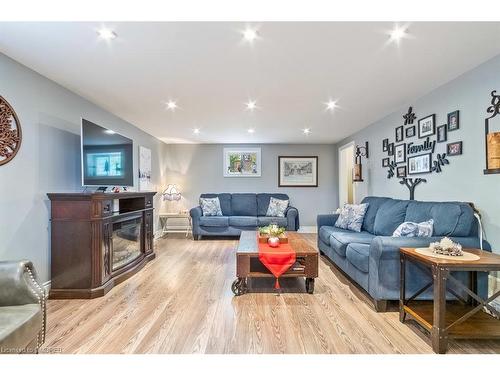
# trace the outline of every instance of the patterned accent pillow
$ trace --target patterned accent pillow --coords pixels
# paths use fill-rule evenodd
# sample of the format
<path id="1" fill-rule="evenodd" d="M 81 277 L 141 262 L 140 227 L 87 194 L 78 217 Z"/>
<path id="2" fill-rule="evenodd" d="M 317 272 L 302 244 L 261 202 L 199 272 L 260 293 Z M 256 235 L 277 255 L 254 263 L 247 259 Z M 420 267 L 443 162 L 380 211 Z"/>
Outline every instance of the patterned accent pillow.
<path id="1" fill-rule="evenodd" d="M 222 216 L 222 213 L 219 199 L 220 198 L 217 197 L 213 198 L 200 198 L 199 202 L 202 209 L 203 215 L 204 216 Z"/>
<path id="2" fill-rule="evenodd" d="M 411 222 L 405 222 L 399 225 L 397 229 L 393 232 L 393 237 L 431 237 L 433 233 L 433 222 L 434 224 L 433 218 L 429 220 L 424 222 L 419 223 Z"/>
<path id="3" fill-rule="evenodd" d="M 369 204 L 365 203 L 363 204 L 356 205 L 354 204 L 345 204 L 342 208 L 339 216 L 335 224 L 335 227 L 352 230 L 360 233 L 363 222 L 364 217 Z"/>
<path id="4" fill-rule="evenodd" d="M 282 200 L 271 197 L 266 216 L 277 217 L 285 217 L 285 213 L 287 208 L 289 204 L 289 200 Z"/>

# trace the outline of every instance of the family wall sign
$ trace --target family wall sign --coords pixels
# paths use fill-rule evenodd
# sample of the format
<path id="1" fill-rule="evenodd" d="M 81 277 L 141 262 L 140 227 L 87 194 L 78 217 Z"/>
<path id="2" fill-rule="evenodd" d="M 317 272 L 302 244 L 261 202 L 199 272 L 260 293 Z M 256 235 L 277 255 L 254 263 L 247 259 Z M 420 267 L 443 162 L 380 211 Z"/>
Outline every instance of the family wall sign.
<path id="1" fill-rule="evenodd" d="M 382 143 L 383 151 L 388 153 L 382 160 L 382 167 L 387 169 L 387 179 L 395 178 L 399 179 L 399 183 L 407 187 L 410 193 L 410 200 L 415 200 L 415 187 L 428 181 L 420 175 L 435 173 L 442 173 L 443 167 L 450 164 L 448 157 L 462 154 L 462 141 L 446 143 L 446 153 L 436 153 L 436 144 L 448 141 L 448 133 L 460 129 L 459 110 L 448 113 L 446 123 L 436 127 L 436 114 L 431 114 L 419 119 L 415 126 L 414 123 L 417 117 L 410 106 L 408 112 L 402 116 L 404 121 L 403 125 L 396 127 L 395 132 L 395 141 L 390 143 L 388 138 L 384 139 Z"/>

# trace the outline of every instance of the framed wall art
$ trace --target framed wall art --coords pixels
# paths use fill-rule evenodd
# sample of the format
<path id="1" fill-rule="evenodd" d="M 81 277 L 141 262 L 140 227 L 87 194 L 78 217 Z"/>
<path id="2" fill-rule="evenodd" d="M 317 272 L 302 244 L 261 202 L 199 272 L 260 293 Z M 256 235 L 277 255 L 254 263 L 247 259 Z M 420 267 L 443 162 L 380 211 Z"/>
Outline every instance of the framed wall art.
<path id="1" fill-rule="evenodd" d="M 406 145 L 404 142 L 403 144 L 397 145 L 395 147 L 394 156 L 394 160 L 396 164 L 405 163 L 406 161 Z"/>
<path id="2" fill-rule="evenodd" d="M 223 173 L 224 177 L 261 177 L 261 148 L 224 148 L 224 152 L 223 167 L 224 165 Z"/>
<path id="3" fill-rule="evenodd" d="M 459 111 L 457 110 L 447 114 L 447 130 L 450 131 L 458 130 L 459 128 Z"/>
<path id="4" fill-rule="evenodd" d="M 143 146 L 139 146 L 139 191 L 152 191 L 151 180 L 152 169 L 151 164 L 151 150 Z"/>
<path id="5" fill-rule="evenodd" d="M 452 156 L 461 155 L 462 153 L 462 141 L 457 141 L 459 142 L 448 143 L 447 146 L 447 154 L 448 156 Z"/>
<path id="6" fill-rule="evenodd" d="M 278 156 L 278 187 L 318 187 L 318 156 Z"/>
<path id="7" fill-rule="evenodd" d="M 396 143 L 401 142 L 403 141 L 404 137 L 404 130 L 403 126 L 400 126 L 395 129 L 395 135 Z"/>
<path id="8" fill-rule="evenodd" d="M 447 141 L 447 124 L 445 124 L 438 127 L 437 128 L 437 142 L 439 143 Z"/>
<path id="9" fill-rule="evenodd" d="M 433 114 L 418 120 L 418 137 L 421 138 L 425 138 L 429 136 L 431 136 L 435 134 L 435 114 Z"/>
<path id="10" fill-rule="evenodd" d="M 432 153 L 414 156 L 408 158 L 408 174 L 410 175 L 426 173 L 430 173 L 432 164 Z"/>
<path id="11" fill-rule="evenodd" d="M 407 175 L 407 169 L 406 165 L 404 166 L 399 166 L 396 168 L 396 172 L 397 178 L 405 178 Z"/>
<path id="12" fill-rule="evenodd" d="M 389 139 L 387 138 L 383 140 L 382 144 L 382 148 L 383 152 L 387 152 L 388 149 Z"/>
<path id="13" fill-rule="evenodd" d="M 415 136 L 416 131 L 415 126 L 411 126 L 407 128 L 406 127 L 405 134 L 406 138 L 410 138 Z"/>
<path id="14" fill-rule="evenodd" d="M 383 158 L 385 159 L 382 159 L 382 167 L 388 167 L 389 165 L 389 160 L 391 159 L 387 158 Z"/>

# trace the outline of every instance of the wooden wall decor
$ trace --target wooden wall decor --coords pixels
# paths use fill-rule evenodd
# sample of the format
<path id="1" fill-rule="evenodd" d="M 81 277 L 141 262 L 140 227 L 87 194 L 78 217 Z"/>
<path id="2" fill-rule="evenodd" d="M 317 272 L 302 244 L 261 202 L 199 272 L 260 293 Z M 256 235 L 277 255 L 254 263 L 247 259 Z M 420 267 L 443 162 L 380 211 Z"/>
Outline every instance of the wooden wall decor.
<path id="1" fill-rule="evenodd" d="M 11 106 L 4 98 L 0 96 L 0 166 L 5 164 L 12 160 L 16 155 L 20 147 L 22 138 L 21 126 L 17 115 Z"/>
<path id="2" fill-rule="evenodd" d="M 485 137 L 486 159 L 486 169 L 484 169 L 484 174 L 496 174 L 500 173 L 500 131 L 492 132 L 490 128 L 490 121 L 497 116 L 500 112 L 500 95 L 496 95 L 496 90 L 491 91 L 491 105 L 487 108 L 487 112 L 491 115 L 485 119 Z"/>
<path id="3" fill-rule="evenodd" d="M 382 167 L 387 169 L 387 179 L 395 178 L 398 179 L 400 184 L 405 186 L 409 189 L 410 195 L 410 200 L 415 200 L 415 189 L 419 184 L 428 182 L 426 178 L 416 178 L 411 176 L 417 174 L 442 173 L 443 167 L 450 164 L 448 157 L 454 155 L 458 155 L 462 152 L 453 154 L 448 152 L 440 153 L 436 151 L 436 145 L 439 140 L 433 139 L 436 137 L 435 126 L 436 115 L 432 114 L 428 117 L 432 119 L 431 123 L 427 125 L 428 129 L 424 131 L 425 137 L 419 131 L 421 139 L 399 144 L 396 149 L 389 139 L 384 139 L 382 145 L 383 152 L 387 152 L 388 159 L 385 155 L 382 161 Z M 403 132 L 406 139 L 415 137 L 415 127 L 414 122 L 417 117 L 413 112 L 413 108 L 409 107 L 408 111 L 403 117 L 404 121 L 404 125 L 396 128 L 400 132 L 396 132 L 398 138 L 396 141 L 403 141 L 402 136 Z M 494 105 L 492 100 L 492 109 L 489 109 L 489 113 L 500 113 L 500 97 L 498 95 Z M 450 115 L 454 115 L 456 120 L 454 130 L 458 130 L 458 110 L 448 114 L 448 123 L 450 119 Z M 499 134 L 499 143 L 500 141 L 500 131 Z M 441 127 L 447 127 L 446 124 Z M 454 142 L 458 144 L 462 142 Z"/>

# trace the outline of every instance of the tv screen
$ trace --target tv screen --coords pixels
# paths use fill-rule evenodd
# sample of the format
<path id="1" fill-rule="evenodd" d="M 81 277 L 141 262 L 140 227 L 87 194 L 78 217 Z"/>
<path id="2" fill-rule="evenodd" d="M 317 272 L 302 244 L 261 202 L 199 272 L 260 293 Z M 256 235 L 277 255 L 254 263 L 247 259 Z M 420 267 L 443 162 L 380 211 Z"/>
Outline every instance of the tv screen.
<path id="1" fill-rule="evenodd" d="M 109 129 L 100 126 L 82 118 L 82 184 L 85 186 L 133 186 L 133 141 Z"/>

